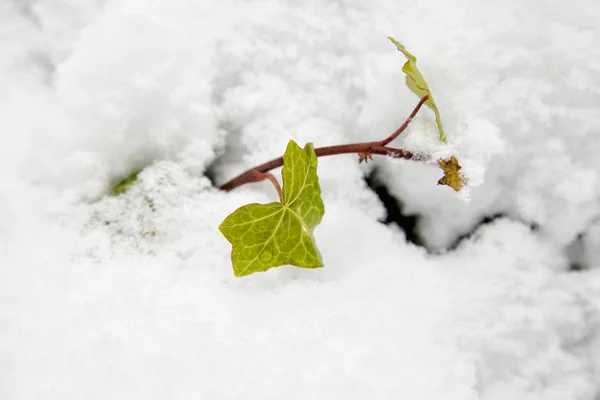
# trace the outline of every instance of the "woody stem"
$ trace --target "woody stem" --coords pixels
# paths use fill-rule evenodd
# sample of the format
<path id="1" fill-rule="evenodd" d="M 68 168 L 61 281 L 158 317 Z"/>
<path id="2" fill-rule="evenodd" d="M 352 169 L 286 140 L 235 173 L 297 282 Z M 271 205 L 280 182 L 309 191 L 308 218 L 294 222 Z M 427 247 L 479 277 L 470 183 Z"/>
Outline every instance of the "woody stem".
<path id="1" fill-rule="evenodd" d="M 317 157 L 352 153 L 356 154 L 377 155 L 383 155 L 395 158 L 412 159 L 418 158 L 415 154 L 401 149 L 388 147 L 386 146 L 404 131 L 422 106 L 427 101 L 428 97 L 427 95 L 421 99 L 405 122 L 390 136 L 380 141 L 366 142 L 341 145 L 322 147 L 314 149 L 315 153 Z M 281 198 L 281 189 L 278 182 L 272 174 L 265 175 L 268 171 L 283 166 L 283 157 L 279 157 L 257 166 L 241 174 L 218 187 L 222 190 L 230 191 L 246 183 L 257 182 L 268 178 L 274 184 Z"/>

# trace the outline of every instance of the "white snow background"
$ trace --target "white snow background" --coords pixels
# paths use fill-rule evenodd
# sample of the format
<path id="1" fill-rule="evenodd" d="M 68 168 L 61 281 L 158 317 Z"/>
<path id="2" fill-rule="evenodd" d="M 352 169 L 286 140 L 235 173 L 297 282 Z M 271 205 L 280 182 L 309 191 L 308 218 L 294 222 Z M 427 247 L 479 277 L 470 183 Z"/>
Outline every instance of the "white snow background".
<path id="1" fill-rule="evenodd" d="M 548 1 L 480 1 L 316 0 L 312 1 L 172 0 L 0 0 L 0 399 L 519 399 L 600 399 L 600 21 L 600 3 L 594 0 Z M 289 139 L 321 146 L 383 138 L 402 123 L 419 99 L 403 84 L 403 57 L 385 37 L 393 36 L 414 53 L 440 108 L 452 152 L 458 156 L 471 183 L 470 203 L 437 183 L 442 171 L 434 167 L 377 158 L 366 166 L 350 155 L 319 159 L 319 175 L 327 214 L 314 233 L 326 267 L 309 271 L 287 266 L 235 279 L 230 262 L 230 245 L 216 228 L 238 206 L 277 199 L 269 183 L 250 184 L 225 194 L 213 186 L 282 153 Z M 406 242 L 403 231 L 379 222 L 386 210 L 362 178 L 376 169 L 376 178 L 402 202 L 404 213 L 421 215 L 417 228 L 428 249 Z M 424 109 L 394 146 L 430 150 L 435 127 L 432 111 Z M 118 198 L 107 195 L 114 184 L 140 168 L 139 182 Z"/>

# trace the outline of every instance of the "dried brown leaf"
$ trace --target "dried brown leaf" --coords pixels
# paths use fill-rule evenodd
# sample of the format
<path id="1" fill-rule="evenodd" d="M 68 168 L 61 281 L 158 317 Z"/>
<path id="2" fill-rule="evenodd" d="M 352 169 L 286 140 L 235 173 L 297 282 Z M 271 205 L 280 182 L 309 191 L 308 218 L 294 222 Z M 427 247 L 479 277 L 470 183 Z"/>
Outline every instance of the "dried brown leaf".
<path id="1" fill-rule="evenodd" d="M 457 160 L 455 156 L 451 156 L 450 160 L 446 160 L 442 159 L 438 160 L 439 167 L 444 171 L 444 175 L 438 182 L 438 184 L 448 186 L 457 191 L 458 193 L 466 183 L 466 178 L 459 172 L 462 167 L 460 165 Z"/>

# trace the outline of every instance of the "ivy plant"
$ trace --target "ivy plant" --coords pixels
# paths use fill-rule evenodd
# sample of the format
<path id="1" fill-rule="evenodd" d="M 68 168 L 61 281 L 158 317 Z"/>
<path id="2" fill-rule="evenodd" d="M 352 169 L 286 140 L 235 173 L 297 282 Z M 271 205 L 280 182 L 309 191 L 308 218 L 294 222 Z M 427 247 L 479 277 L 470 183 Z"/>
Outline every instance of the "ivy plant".
<path id="1" fill-rule="evenodd" d="M 289 264 L 309 268 L 322 267 L 322 261 L 311 233 L 321 220 L 324 213 L 324 207 L 317 175 L 317 157 L 310 142 L 302 150 L 294 141 L 290 141 L 283 157 L 283 167 L 282 171 L 283 189 L 279 189 L 279 185 L 272 175 L 261 174 L 272 180 L 279 194 L 279 201 L 267 204 L 250 204 L 239 208 L 225 219 L 219 228 L 223 235 L 233 244 L 232 257 L 233 268 L 236 276 L 243 276 L 259 271 L 265 271 L 273 267 Z M 257 171 L 257 177 L 262 176 Z"/>
<path id="2" fill-rule="evenodd" d="M 446 141 L 439 110 L 434 100 L 428 85 L 416 64 L 416 57 L 407 51 L 405 47 L 393 38 L 388 38 L 407 59 L 402 69 L 406 76 L 406 85 L 421 98 L 406 121 L 393 133 L 384 140 L 315 148 L 309 142 L 302 150 L 294 141 L 290 140 L 284 155 L 248 170 L 220 186 L 222 190 L 229 191 L 247 183 L 270 180 L 279 194 L 279 201 L 266 204 L 251 204 L 240 207 L 227 217 L 218 228 L 232 245 L 231 259 L 235 276 L 244 276 L 257 272 L 266 271 L 276 266 L 289 265 L 306 268 L 322 267 L 323 263 L 313 236 L 313 232 L 325 213 L 317 173 L 317 157 L 352 153 L 358 154 L 360 162 L 371 160 L 374 154 L 429 163 L 428 157 L 388 145 L 403 132 L 424 104 L 434 111 L 441 141 Z M 435 161 L 445 174 L 437 184 L 446 185 L 457 191 L 461 190 L 466 181 L 460 172 L 461 167 L 456 156 Z M 269 171 L 282 166 L 283 189 Z"/>

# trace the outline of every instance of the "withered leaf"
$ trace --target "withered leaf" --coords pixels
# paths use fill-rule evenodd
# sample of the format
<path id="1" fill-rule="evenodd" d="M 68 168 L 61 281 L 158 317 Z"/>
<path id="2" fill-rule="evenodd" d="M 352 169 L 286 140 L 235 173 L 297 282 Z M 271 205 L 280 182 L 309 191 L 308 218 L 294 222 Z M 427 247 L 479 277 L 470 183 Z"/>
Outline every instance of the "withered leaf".
<path id="1" fill-rule="evenodd" d="M 369 160 L 373 160 L 373 158 L 371 154 L 363 153 L 359 153 L 359 163 L 362 163 L 363 161 L 366 163 L 368 163 Z"/>
<path id="2" fill-rule="evenodd" d="M 458 193 L 466 183 L 466 178 L 459 173 L 459 170 L 462 168 L 458 162 L 458 161 L 454 155 L 448 160 L 441 159 L 437 161 L 439 165 L 444 172 L 444 176 L 438 181 L 438 184 L 448 186 L 457 191 Z"/>

